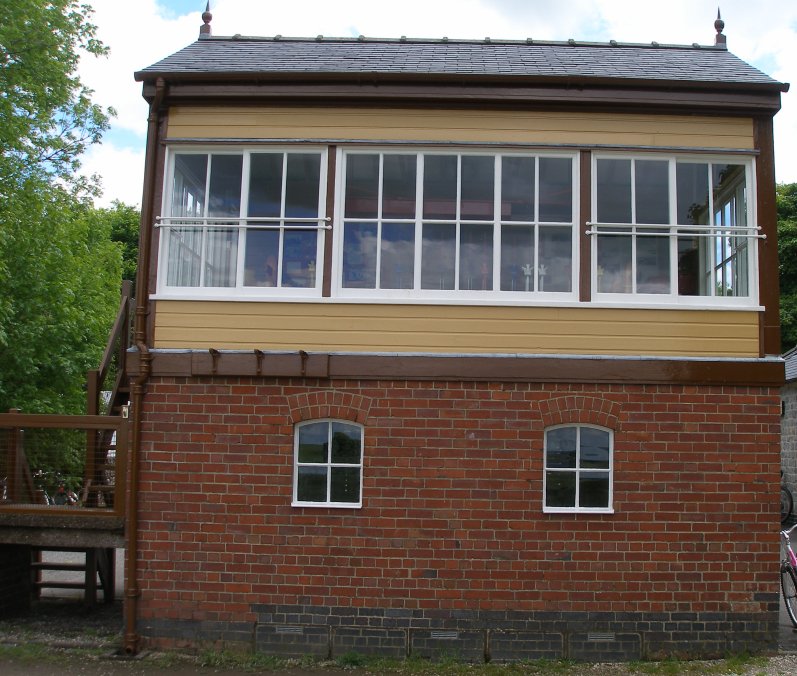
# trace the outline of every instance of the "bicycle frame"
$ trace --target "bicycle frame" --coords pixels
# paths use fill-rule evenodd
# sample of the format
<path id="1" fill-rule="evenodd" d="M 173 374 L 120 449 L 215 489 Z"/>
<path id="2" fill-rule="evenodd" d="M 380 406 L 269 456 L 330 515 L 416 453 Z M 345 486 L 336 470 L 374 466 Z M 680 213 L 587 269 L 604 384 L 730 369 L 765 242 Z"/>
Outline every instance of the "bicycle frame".
<path id="1" fill-rule="evenodd" d="M 788 614 L 793 625 L 797 628 L 797 556 L 793 550 L 790 537 L 792 532 L 797 528 L 797 523 L 790 528 L 782 531 L 780 533 L 787 554 L 781 563 L 780 571 L 781 575 L 781 588 L 784 602 Z"/>

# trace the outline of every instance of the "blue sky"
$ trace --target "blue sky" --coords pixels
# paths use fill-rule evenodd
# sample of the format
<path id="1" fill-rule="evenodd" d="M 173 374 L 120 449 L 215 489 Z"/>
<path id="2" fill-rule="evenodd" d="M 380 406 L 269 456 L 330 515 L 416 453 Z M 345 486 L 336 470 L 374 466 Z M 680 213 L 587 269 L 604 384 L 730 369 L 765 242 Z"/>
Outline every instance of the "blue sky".
<path id="1" fill-rule="evenodd" d="M 717 0 L 671 0 L 665 5 L 629 0 L 558 0 L 404 0 L 399 11 L 396 4 L 371 0 L 295 0 L 286 4 L 261 0 L 211 0 L 212 28 L 215 35 L 229 35 L 348 36 L 362 34 L 373 37 L 432 37 L 565 40 L 572 38 L 589 41 L 652 42 L 675 44 L 713 44 Z M 119 111 L 102 145 L 90 150 L 84 161 L 85 172 L 100 174 L 105 191 L 102 205 L 116 199 L 133 204 L 140 203 L 147 111 L 139 84 L 132 79 L 135 72 L 196 40 L 206 0 L 136 0 L 135 7 L 119 0 L 88 0 L 94 6 L 99 38 L 112 50 L 108 59 L 85 59 L 81 64 L 81 77 L 95 92 L 95 101 Z M 797 3 L 792 0 L 725 0 L 721 4 L 730 51 L 780 81 L 797 83 Z M 783 108 L 775 121 L 777 177 L 780 182 L 797 182 L 797 155 L 789 150 L 797 145 L 797 103 L 794 92 L 783 96 Z"/>
<path id="2" fill-rule="evenodd" d="M 165 0 L 158 3 L 163 9 L 165 16 L 174 17 L 185 15 L 197 11 L 203 11 L 206 4 L 206 0 Z M 211 9 L 214 3 L 211 1 Z"/>

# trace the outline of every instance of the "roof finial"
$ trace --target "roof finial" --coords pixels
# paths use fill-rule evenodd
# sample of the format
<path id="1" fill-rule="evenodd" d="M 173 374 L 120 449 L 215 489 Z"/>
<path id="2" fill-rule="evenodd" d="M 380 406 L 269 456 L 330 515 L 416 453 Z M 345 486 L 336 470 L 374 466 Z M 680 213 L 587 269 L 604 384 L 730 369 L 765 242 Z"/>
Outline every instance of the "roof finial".
<path id="1" fill-rule="evenodd" d="M 212 15 L 210 11 L 210 4 L 209 0 L 206 5 L 206 9 L 202 15 L 202 19 L 204 23 L 200 28 L 199 38 L 201 39 L 210 37 L 212 33 L 210 23 L 212 19 Z"/>
<path id="2" fill-rule="evenodd" d="M 725 24 L 721 17 L 719 6 L 718 9 L 717 18 L 714 23 L 717 34 L 715 37 L 715 46 L 724 48 L 728 49 L 727 48 L 726 36 L 722 34 Z"/>

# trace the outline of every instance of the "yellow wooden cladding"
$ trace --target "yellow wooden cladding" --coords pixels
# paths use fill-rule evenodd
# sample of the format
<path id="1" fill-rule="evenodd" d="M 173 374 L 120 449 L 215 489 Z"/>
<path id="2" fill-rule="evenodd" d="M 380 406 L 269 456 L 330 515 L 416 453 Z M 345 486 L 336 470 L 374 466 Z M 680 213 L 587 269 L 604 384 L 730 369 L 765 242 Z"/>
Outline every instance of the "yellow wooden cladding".
<path id="1" fill-rule="evenodd" d="M 367 108 L 261 107 L 191 107 L 175 106 L 169 111 L 167 139 L 228 139 L 232 141 L 258 139 L 285 139 L 373 141 L 442 142 L 591 145 L 734 149 L 753 149 L 753 125 L 751 119 L 690 116 L 493 110 L 407 110 Z"/>
<path id="2" fill-rule="evenodd" d="M 154 343 L 156 348 L 299 350 L 328 352 L 582 354 L 662 356 L 758 357 L 759 331 L 756 311 L 724 311 L 527 307 L 497 307 L 322 303 L 287 303 L 157 300 Z"/>

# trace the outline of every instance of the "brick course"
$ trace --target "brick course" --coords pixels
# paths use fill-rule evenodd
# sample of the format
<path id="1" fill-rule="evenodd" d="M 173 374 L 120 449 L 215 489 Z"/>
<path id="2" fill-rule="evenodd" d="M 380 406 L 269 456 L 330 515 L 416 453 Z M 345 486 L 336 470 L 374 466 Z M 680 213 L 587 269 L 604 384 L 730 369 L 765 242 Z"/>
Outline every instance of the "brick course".
<path id="1" fill-rule="evenodd" d="M 788 383 L 782 390 L 782 399 L 784 408 L 782 420 L 782 442 L 781 465 L 784 472 L 784 482 L 790 489 L 793 495 L 797 497 L 797 383 Z"/>
<path id="2" fill-rule="evenodd" d="M 512 631 L 491 637 L 488 632 L 509 629 L 488 619 L 512 613 L 512 628 L 527 652 L 536 641 L 545 657 L 558 650 L 578 656 L 593 651 L 633 656 L 655 652 L 704 655 L 726 650 L 731 640 L 758 651 L 772 646 L 777 627 L 778 504 L 780 396 L 775 388 L 407 381 L 343 381 L 261 378 L 153 378 L 145 399 L 140 486 L 140 629 L 150 645 L 244 643 L 267 651 L 273 634 L 282 646 L 303 646 L 290 626 L 306 627 L 312 639 L 308 652 L 324 652 L 324 646 L 383 646 L 386 652 L 433 652 L 456 638 L 414 634 L 431 626 L 417 620 L 438 615 L 440 631 L 483 631 L 479 645 L 499 645 L 502 655 L 511 655 Z M 560 423 L 589 423 L 614 429 L 614 514 L 543 514 L 542 505 L 544 428 Z M 327 416 L 365 425 L 363 508 L 359 509 L 292 507 L 293 424 Z M 296 609 L 275 623 L 263 618 L 263 605 Z M 361 619 L 387 612 L 398 614 L 392 626 L 377 625 Z M 351 609 L 350 621 L 333 623 L 323 609 Z M 528 625 L 553 612 L 562 627 Z M 612 641 L 589 633 L 615 631 Z M 600 623 L 597 613 L 609 614 L 611 621 Z"/>

